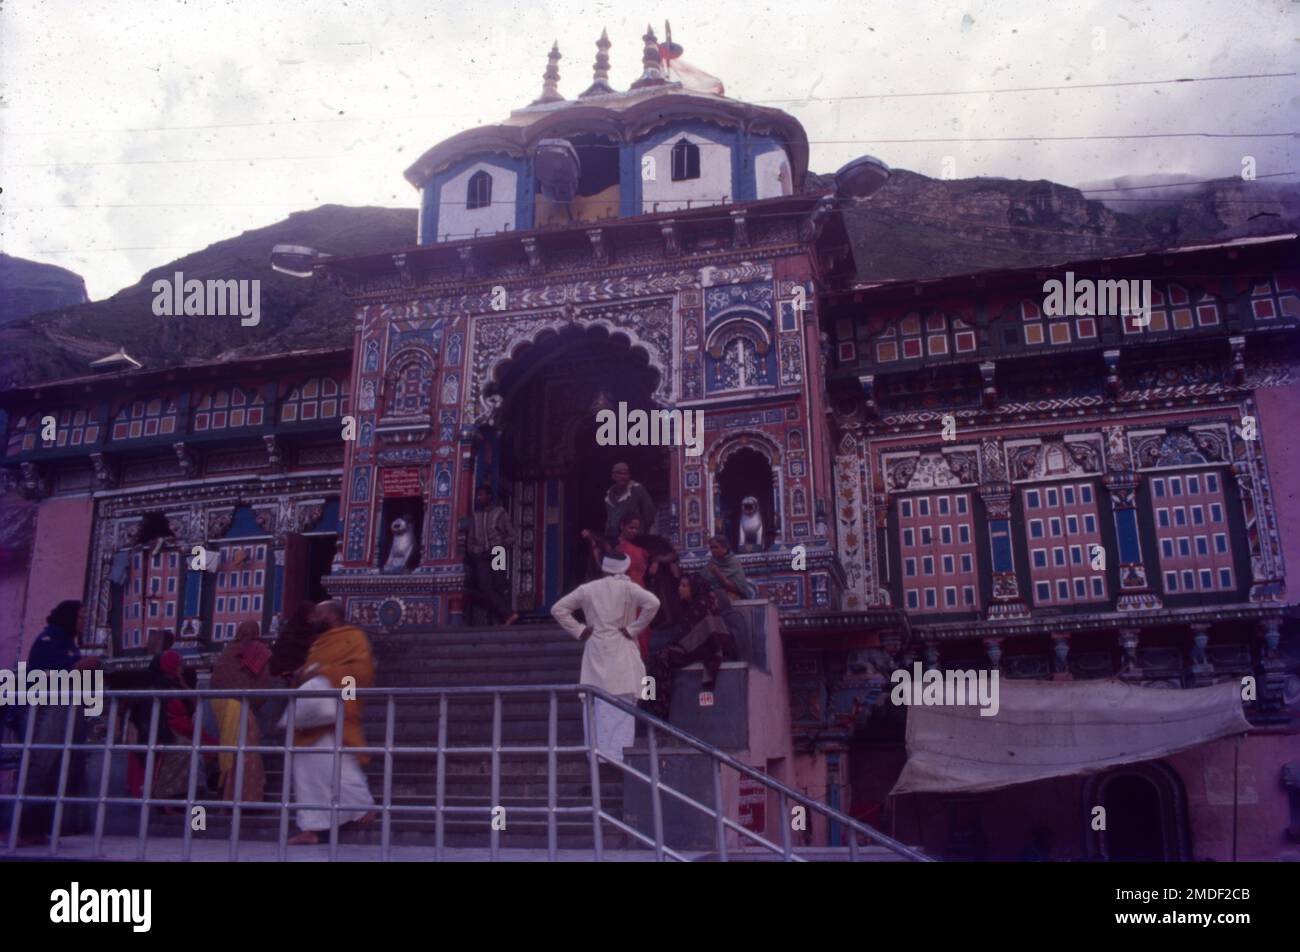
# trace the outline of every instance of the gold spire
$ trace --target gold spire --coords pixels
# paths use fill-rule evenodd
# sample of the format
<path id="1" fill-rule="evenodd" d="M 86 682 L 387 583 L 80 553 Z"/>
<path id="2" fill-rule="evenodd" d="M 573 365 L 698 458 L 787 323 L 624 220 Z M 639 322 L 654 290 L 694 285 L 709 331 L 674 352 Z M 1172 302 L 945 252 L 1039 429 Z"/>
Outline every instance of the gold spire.
<path id="1" fill-rule="evenodd" d="M 667 81 L 664 75 L 661 55 L 658 42 L 652 26 L 648 24 L 647 31 L 643 37 L 644 44 L 643 59 L 643 72 L 640 78 L 631 84 L 631 88 L 636 89 L 657 85 L 664 85 Z"/>
<path id="2" fill-rule="evenodd" d="M 581 94 L 579 98 L 614 92 L 609 83 L 609 72 L 610 62 L 608 54 L 611 44 L 607 35 L 607 31 L 603 29 L 601 35 L 596 44 L 598 51 L 593 66 L 593 84 Z"/>
<path id="3" fill-rule="evenodd" d="M 548 56 L 548 64 L 544 74 L 544 79 L 542 95 L 530 105 L 535 105 L 543 103 L 563 101 L 564 97 L 558 92 L 558 84 L 560 77 L 558 66 L 559 61 L 562 57 L 558 47 L 558 40 L 556 40 Z"/>

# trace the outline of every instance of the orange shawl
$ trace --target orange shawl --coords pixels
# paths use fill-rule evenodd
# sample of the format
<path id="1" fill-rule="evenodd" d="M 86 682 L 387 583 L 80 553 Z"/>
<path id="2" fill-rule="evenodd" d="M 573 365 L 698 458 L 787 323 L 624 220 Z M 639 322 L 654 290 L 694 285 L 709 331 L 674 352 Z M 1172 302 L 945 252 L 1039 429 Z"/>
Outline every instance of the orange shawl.
<path id="1" fill-rule="evenodd" d="M 306 667 L 318 666 L 311 674 L 324 676 L 336 687 L 342 687 L 344 676 L 354 677 L 356 688 L 372 687 L 374 683 L 374 663 L 369 641 L 362 630 L 353 626 L 341 626 L 321 634 L 312 645 L 306 659 Z M 365 740 L 362 728 L 362 699 L 344 700 L 343 745 L 352 747 L 365 746 Z M 331 726 L 295 731 L 295 745 L 308 746 L 333 729 Z M 364 756 L 358 756 L 362 763 L 369 759 Z"/>

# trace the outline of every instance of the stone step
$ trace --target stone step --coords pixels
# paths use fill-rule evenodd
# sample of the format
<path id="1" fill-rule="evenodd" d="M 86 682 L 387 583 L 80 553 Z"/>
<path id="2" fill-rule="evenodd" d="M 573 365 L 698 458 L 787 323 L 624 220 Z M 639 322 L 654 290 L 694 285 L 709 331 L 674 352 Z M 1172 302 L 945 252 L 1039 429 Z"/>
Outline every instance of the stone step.
<path id="1" fill-rule="evenodd" d="M 377 653 L 389 651 L 404 657 L 413 654 L 448 652 L 475 652 L 486 655 L 527 654 L 541 655 L 554 654 L 580 654 L 584 647 L 582 643 L 565 633 L 560 633 L 551 638 L 541 639 L 511 640 L 507 638 L 452 637 L 430 636 L 425 639 L 396 642 L 372 641 L 372 649 Z"/>
<path id="2" fill-rule="evenodd" d="M 487 672 L 481 670 L 448 671 L 412 669 L 386 671 L 379 677 L 377 686 L 394 687 L 495 686 L 500 685 L 516 686 L 557 684 L 562 685 L 578 684 L 579 670 L 576 665 L 538 670 L 507 670 Z"/>

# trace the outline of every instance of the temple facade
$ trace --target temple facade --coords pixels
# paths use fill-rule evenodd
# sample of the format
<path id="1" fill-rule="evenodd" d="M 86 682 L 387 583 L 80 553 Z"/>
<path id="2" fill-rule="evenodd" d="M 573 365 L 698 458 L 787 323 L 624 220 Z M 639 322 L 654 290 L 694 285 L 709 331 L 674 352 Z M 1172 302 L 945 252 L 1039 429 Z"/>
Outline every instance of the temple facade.
<path id="1" fill-rule="evenodd" d="M 305 598 L 327 596 L 320 582 L 336 558 L 342 453 L 341 419 L 349 413 L 349 351 L 336 349 L 159 370 L 128 369 L 8 391 L 1 397 L 8 420 L 5 471 L 14 489 L 4 500 L 9 535 L 2 575 L 5 666 L 24 657 L 53 605 L 65 598 L 84 599 L 88 608 L 82 648 L 110 659 L 116 668 L 145 663 L 152 634 L 169 629 L 189 652 L 208 655 L 232 637 L 239 622 L 253 619 L 273 634 L 281 611 Z"/>
<path id="2" fill-rule="evenodd" d="M 455 535 L 470 511 L 474 485 L 490 482 L 513 517 L 518 545 L 510 555 L 513 594 L 520 611 L 542 611 L 582 578 L 586 549 L 579 532 L 602 529 L 611 464 L 625 461 L 659 506 L 656 529 L 690 559 L 704 560 L 710 534 L 736 535 L 742 501 L 752 496 L 765 526 L 764 547 L 751 558 L 762 592 L 790 609 L 835 607 L 843 586 L 831 528 L 831 447 L 828 442 L 817 288 L 851 265 L 846 236 L 829 195 L 802 190 L 809 146 L 800 124 L 785 113 L 685 87 L 666 78 L 656 37 L 647 33 L 642 76 L 625 92 L 614 92 L 603 79 L 605 50 L 600 47 L 593 86 L 573 101 L 558 96 L 554 51 L 541 98 L 503 123 L 462 133 L 426 152 L 406 173 L 422 194 L 421 246 L 395 253 L 329 260 L 317 270 L 358 302 L 353 387 L 358 428 L 346 459 L 343 567 L 327 581 L 357 622 L 397 629 L 455 623 L 462 615 L 463 551 Z M 596 440 L 596 411 L 621 407 L 634 411 L 705 412 L 703 445 L 601 446 Z M 404 565 L 390 565 L 392 526 L 399 519 L 415 529 L 420 551 Z M 790 571 L 794 545 L 807 552 L 807 570 Z"/>
<path id="3" fill-rule="evenodd" d="M 1295 756 L 1296 590 L 1285 569 L 1300 566 L 1299 449 L 1288 428 L 1300 390 L 1295 374 L 1300 279 L 1295 235 L 935 279 L 860 283 L 841 209 L 868 198 L 888 171 L 872 159 L 849 163 L 827 188 L 808 187 L 808 139 L 794 117 L 676 80 L 654 33 L 646 32 L 640 75 L 625 92 L 609 86 L 608 39 L 599 41 L 592 85 L 573 100 L 559 94 L 558 51 L 552 52 L 540 98 L 497 124 L 464 132 L 428 150 L 405 174 L 421 195 L 417 244 L 381 254 L 316 260 L 313 278 L 345 291 L 356 308 L 351 351 L 294 354 L 176 369 L 123 370 L 5 392 L 8 535 L 0 539 L 3 664 L 17 660 L 58 598 L 87 599 L 86 648 L 126 666 L 142 663 L 151 630 L 173 629 L 202 656 L 252 617 L 273 632 L 279 611 L 305 597 L 339 597 L 351 621 L 376 631 L 420 633 L 466 622 L 463 532 L 477 484 L 491 483 L 514 523 L 508 571 L 515 607 L 536 618 L 584 576 L 582 529 L 601 529 L 611 464 L 626 461 L 657 504 L 656 531 L 697 567 L 715 533 L 739 543 L 742 515 L 762 521 L 762 541 L 737 548 L 761 596 L 779 608 L 798 786 L 937 855 L 1000 858 L 1032 828 L 1051 831 L 1059 858 L 1223 859 L 1239 837 L 1241 858 L 1276 859 L 1300 833 L 1300 795 L 1283 778 Z M 1174 690 L 1254 678 L 1250 733 L 1161 760 L 975 794 L 888 796 L 906 758 L 904 708 L 888 703 L 890 673 L 919 661 L 927 669 L 997 670 L 1001 677 L 1073 682 L 1109 678 Z M 664 414 L 703 412 L 703 444 L 600 445 L 596 414 L 620 408 Z M 1149 281 L 1149 314 L 1046 313 L 1045 281 Z M 1119 804 L 1144 821 L 1108 834 L 1086 826 L 1089 804 Z M 834 826 L 820 825 L 819 842 L 842 842 Z M 1251 819 L 1231 826 L 1243 796 Z"/>

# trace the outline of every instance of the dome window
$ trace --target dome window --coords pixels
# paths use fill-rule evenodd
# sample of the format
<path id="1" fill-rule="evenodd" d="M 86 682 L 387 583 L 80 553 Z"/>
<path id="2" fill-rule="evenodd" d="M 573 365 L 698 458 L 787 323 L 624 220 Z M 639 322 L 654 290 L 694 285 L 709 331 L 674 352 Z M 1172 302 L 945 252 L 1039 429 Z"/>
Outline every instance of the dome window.
<path id="1" fill-rule="evenodd" d="M 673 181 L 682 181 L 700 178 L 700 151 L 698 146 L 683 138 L 672 148 L 671 159 L 672 165 L 671 176 Z"/>
<path id="2" fill-rule="evenodd" d="M 487 172 L 480 170 L 471 177 L 468 183 L 466 207 L 470 210 L 491 206 L 492 201 L 492 178 Z"/>

